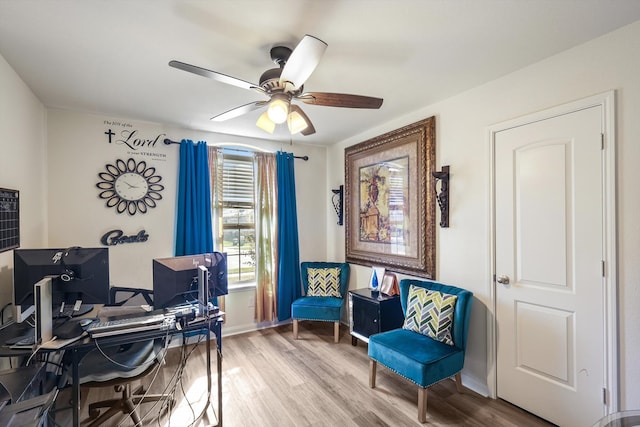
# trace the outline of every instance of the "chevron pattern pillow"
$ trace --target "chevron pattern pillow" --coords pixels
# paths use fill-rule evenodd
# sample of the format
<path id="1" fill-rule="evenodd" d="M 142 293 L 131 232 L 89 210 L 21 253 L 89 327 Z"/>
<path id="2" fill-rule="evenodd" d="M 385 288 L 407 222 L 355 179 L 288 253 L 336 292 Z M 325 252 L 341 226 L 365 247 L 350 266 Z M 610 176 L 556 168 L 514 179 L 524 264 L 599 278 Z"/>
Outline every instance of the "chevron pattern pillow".
<path id="1" fill-rule="evenodd" d="M 307 296 L 330 296 L 339 298 L 343 298 L 340 292 L 340 267 L 335 267 L 333 268 L 307 268 L 308 285 Z"/>
<path id="2" fill-rule="evenodd" d="M 403 328 L 417 332 L 449 345 L 454 345 L 451 333 L 454 312 L 457 296 L 430 290 L 416 286 L 411 285 L 408 292 L 406 316 Z"/>

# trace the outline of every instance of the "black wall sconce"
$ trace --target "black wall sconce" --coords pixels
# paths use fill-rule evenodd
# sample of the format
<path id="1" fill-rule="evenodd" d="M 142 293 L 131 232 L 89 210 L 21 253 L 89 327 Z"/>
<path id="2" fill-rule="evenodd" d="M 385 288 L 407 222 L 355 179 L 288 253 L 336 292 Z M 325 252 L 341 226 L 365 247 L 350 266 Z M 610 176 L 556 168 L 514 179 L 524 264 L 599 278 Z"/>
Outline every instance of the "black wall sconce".
<path id="1" fill-rule="evenodd" d="M 338 189 L 333 189 L 331 190 L 333 194 L 332 199 L 332 203 L 336 213 L 338 217 L 337 225 L 343 225 L 343 206 L 344 190 L 344 186 L 340 185 Z"/>
<path id="2" fill-rule="evenodd" d="M 449 228 L 449 176 L 450 178 L 449 169 L 449 165 L 443 166 L 441 171 L 431 172 L 436 181 L 434 183 L 434 190 L 436 194 L 436 198 L 441 214 L 440 226 L 443 228 Z M 440 192 L 438 192 L 437 186 L 438 180 L 440 183 Z"/>

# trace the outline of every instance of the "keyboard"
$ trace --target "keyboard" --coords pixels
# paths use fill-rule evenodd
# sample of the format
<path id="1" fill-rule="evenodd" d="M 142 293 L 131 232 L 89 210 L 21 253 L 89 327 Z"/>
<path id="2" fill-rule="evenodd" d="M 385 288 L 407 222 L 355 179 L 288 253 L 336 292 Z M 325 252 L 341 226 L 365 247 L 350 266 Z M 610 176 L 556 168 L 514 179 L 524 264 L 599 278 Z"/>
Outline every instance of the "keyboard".
<path id="1" fill-rule="evenodd" d="M 175 316 L 168 316 L 164 314 L 157 314 L 157 315 L 133 317 L 129 318 L 124 318 L 93 323 L 88 326 L 86 330 L 92 338 L 96 338 L 121 334 L 153 330 L 165 330 L 171 328 L 175 325 Z"/>

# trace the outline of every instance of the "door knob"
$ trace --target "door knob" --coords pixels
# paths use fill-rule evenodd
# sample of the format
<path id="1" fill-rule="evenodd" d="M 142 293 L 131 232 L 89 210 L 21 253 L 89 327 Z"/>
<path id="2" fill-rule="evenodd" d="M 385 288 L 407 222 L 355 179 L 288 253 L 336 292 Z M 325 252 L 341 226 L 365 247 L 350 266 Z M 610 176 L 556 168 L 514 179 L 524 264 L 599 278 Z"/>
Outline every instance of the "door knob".
<path id="1" fill-rule="evenodd" d="M 505 285 L 509 284 L 510 280 L 508 276 L 504 275 L 500 275 L 502 276 L 498 276 L 497 281 L 497 282 L 502 284 Z"/>

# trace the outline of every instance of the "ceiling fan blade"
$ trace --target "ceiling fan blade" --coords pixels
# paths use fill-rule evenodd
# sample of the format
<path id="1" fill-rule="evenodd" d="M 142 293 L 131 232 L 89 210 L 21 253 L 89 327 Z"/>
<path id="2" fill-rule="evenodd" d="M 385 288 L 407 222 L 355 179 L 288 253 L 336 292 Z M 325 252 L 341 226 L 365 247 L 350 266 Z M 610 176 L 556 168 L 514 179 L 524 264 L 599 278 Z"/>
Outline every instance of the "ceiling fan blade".
<path id="1" fill-rule="evenodd" d="M 303 118 L 307 125 L 307 127 L 300 131 L 301 134 L 305 136 L 311 135 L 311 134 L 315 133 L 315 129 L 309 118 L 300 107 L 294 104 L 291 104 L 291 113 L 295 113 L 294 112 L 298 114 Z"/>
<path id="2" fill-rule="evenodd" d="M 379 98 L 357 95 L 338 93 L 314 92 L 307 92 L 296 97 L 296 98 L 308 104 L 322 106 L 340 107 L 349 108 L 355 108 L 376 109 L 380 108 L 383 102 L 383 99 Z"/>
<path id="3" fill-rule="evenodd" d="M 293 85 L 294 90 L 302 86 L 317 66 L 327 47 L 325 42 L 311 35 L 305 35 L 292 52 L 283 69 L 280 78 L 280 84 L 289 83 Z"/>
<path id="4" fill-rule="evenodd" d="M 262 107 L 268 103 L 268 101 L 256 101 L 251 103 L 240 106 L 220 114 L 213 117 L 209 120 L 216 121 L 223 121 L 231 119 L 250 112 Z"/>
<path id="5" fill-rule="evenodd" d="M 171 60 L 168 65 L 172 67 L 208 78 L 211 78 L 220 82 L 246 89 L 253 90 L 260 87 L 258 85 L 233 77 L 217 72 L 200 67 L 174 60 Z"/>

